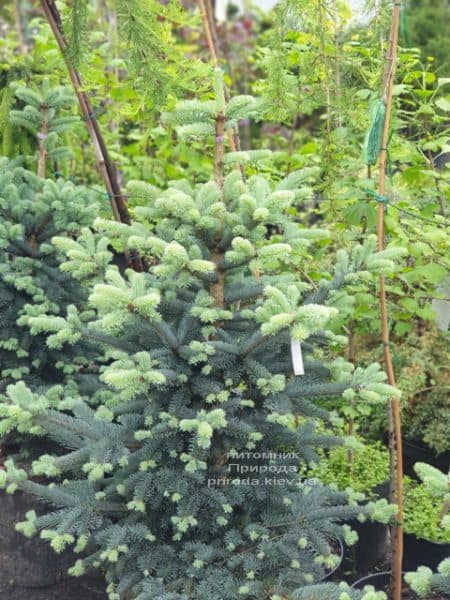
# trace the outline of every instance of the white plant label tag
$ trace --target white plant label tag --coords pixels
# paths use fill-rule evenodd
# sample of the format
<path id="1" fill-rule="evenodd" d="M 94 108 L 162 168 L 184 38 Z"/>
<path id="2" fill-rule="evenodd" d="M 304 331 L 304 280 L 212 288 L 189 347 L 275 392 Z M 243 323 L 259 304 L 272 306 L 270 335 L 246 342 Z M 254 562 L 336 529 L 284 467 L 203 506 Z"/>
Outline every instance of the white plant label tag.
<path id="1" fill-rule="evenodd" d="M 225 23 L 227 20 L 227 16 L 228 0 L 216 0 L 215 5 L 215 18 L 218 23 Z"/>
<path id="2" fill-rule="evenodd" d="M 300 375 L 304 375 L 304 368 L 302 352 L 301 346 L 301 342 L 297 340 L 291 339 L 291 354 L 293 367 L 294 375 L 298 376 Z"/>

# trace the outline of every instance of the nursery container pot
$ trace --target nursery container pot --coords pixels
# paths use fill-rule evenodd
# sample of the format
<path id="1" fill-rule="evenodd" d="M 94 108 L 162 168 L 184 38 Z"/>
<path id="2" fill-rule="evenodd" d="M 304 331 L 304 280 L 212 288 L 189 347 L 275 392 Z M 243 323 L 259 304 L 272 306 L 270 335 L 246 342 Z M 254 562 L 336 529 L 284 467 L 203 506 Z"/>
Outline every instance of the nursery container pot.
<path id="1" fill-rule="evenodd" d="M 403 440 L 404 473 L 409 476 L 416 478 L 418 478 L 414 470 L 414 464 L 418 462 L 423 462 L 431 465 L 443 471 L 447 470 L 450 463 L 450 451 L 438 454 L 430 448 L 426 446 L 406 440 Z"/>
<path id="2" fill-rule="evenodd" d="M 362 590 L 366 586 L 372 585 L 377 591 L 385 591 L 389 589 L 390 580 L 391 574 L 390 572 L 381 572 L 368 575 L 358 580 L 352 584 L 352 588 Z M 418 598 L 416 594 L 410 590 L 408 586 L 404 583 L 403 589 L 403 593 L 402 597 L 406 600 L 414 600 Z"/>
<path id="3" fill-rule="evenodd" d="M 320 581 L 324 581 L 328 579 L 337 572 L 340 568 L 342 564 L 344 556 L 344 549 L 342 541 L 338 539 L 332 541 L 337 545 L 339 560 L 339 561 L 337 565 L 332 569 L 325 574 L 320 580 Z"/>
<path id="4" fill-rule="evenodd" d="M 349 526 L 358 533 L 358 540 L 356 544 L 350 548 L 350 553 L 352 557 L 353 567 L 357 573 L 367 573 L 378 563 L 384 559 L 387 553 L 389 543 L 388 526 L 382 523 L 369 521 L 362 523 L 356 519 L 349 522 Z M 372 492 L 379 498 L 389 498 L 389 481 L 386 481 L 373 488 Z"/>
<path id="5" fill-rule="evenodd" d="M 358 580 L 352 584 L 352 588 L 361 590 L 366 586 L 371 585 L 378 591 L 386 591 L 389 587 L 391 572 L 381 572 L 368 575 Z M 403 592 L 402 596 L 403 600 L 418 600 L 419 598 L 416 593 L 411 590 L 405 581 L 403 584 Z M 438 593 L 437 595 L 434 594 L 426 600 L 445 600 L 445 596 Z M 404 576 L 406 571 L 402 572 Z"/>
<path id="6" fill-rule="evenodd" d="M 381 590 L 389 585 L 391 574 L 390 572 L 380 572 L 378 573 L 370 574 L 363 577 L 354 582 L 351 587 L 357 589 L 362 589 L 366 586 L 370 585 L 374 586 L 376 590 Z"/>
<path id="7" fill-rule="evenodd" d="M 15 523 L 23 521 L 26 512 L 36 508 L 37 502 L 20 491 L 12 495 L 0 491 L 0 599 L 5 600 L 81 600 L 107 600 L 105 591 L 106 585 L 101 574 L 76 578 L 69 576 L 67 571 L 79 556 L 75 556 L 70 550 L 57 555 L 48 543 L 37 537 L 27 538 L 15 530 Z"/>
<path id="8" fill-rule="evenodd" d="M 421 565 L 429 567 L 435 572 L 440 562 L 450 556 L 450 543 L 440 542 L 435 542 L 422 538 L 420 538 L 413 534 L 404 534 L 404 549 L 403 568 L 407 571 L 414 571 Z"/>

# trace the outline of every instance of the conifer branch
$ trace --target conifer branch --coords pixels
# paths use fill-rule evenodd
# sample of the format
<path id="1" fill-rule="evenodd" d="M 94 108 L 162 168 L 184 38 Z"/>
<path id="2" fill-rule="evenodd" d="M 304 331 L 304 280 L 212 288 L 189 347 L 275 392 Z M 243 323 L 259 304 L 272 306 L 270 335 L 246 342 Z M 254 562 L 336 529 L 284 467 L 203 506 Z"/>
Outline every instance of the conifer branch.
<path id="1" fill-rule="evenodd" d="M 10 240 L 10 244 L 16 247 L 19 251 L 23 253 L 27 256 L 31 258 L 40 258 L 41 254 L 35 249 L 31 247 L 29 243 L 19 239 Z"/>
<path id="2" fill-rule="evenodd" d="M 251 338 L 242 344 L 241 355 L 242 357 L 246 357 L 254 352 L 268 341 L 269 336 L 263 334 L 258 330 Z"/>
<path id="3" fill-rule="evenodd" d="M 84 338 L 92 340 L 101 344 L 104 344 L 109 346 L 115 348 L 122 350 L 125 352 L 134 353 L 136 349 L 134 345 L 130 344 L 125 341 L 121 339 L 93 329 L 89 328 L 84 328 L 80 331 Z"/>

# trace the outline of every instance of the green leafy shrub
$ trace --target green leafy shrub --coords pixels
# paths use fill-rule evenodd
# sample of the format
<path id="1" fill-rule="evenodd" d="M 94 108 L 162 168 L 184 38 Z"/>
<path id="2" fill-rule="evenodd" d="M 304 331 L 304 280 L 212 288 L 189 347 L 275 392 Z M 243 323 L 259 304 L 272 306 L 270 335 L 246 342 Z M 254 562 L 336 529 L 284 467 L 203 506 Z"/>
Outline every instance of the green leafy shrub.
<path id="1" fill-rule="evenodd" d="M 389 454 L 387 448 L 378 442 L 365 443 L 362 439 L 358 439 L 358 445 L 350 448 L 342 447 L 334 448 L 323 454 L 320 463 L 310 470 L 310 475 L 317 477 L 326 484 L 336 485 L 338 489 L 344 491 L 349 487 L 356 492 L 361 492 L 370 495 L 374 487 L 386 481 L 389 477 Z"/>
<path id="2" fill-rule="evenodd" d="M 400 367 L 398 380 L 398 384 L 402 392 L 402 408 L 405 437 L 410 440 L 423 442 L 438 453 L 450 450 L 450 443 L 448 432 L 450 425 L 450 407 L 448 401 L 448 394 L 450 387 L 450 370 L 448 366 L 448 345 L 445 335 L 435 330 L 426 331 L 421 335 L 411 335 L 406 338 L 405 343 L 396 350 L 396 359 Z"/>
<path id="3" fill-rule="evenodd" d="M 444 474 L 432 466 L 421 463 L 416 463 L 415 468 L 424 483 L 418 483 L 405 477 L 404 502 L 404 526 L 406 533 L 414 533 L 417 537 L 426 539 L 436 542 L 450 542 L 450 521 L 447 515 L 450 497 L 449 490 L 449 476 Z"/>

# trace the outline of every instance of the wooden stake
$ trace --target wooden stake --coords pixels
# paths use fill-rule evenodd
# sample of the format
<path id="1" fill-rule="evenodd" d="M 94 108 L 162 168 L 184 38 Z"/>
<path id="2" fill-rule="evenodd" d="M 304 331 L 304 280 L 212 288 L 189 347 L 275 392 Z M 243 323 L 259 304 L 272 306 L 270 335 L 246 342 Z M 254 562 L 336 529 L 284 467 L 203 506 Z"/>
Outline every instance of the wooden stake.
<path id="1" fill-rule="evenodd" d="M 225 122 L 225 116 L 223 112 L 219 112 L 216 117 L 215 128 L 215 161 L 214 168 L 215 180 L 218 187 L 221 191 L 223 189 L 224 179 L 224 136 L 225 130 L 224 126 Z"/>
<path id="2" fill-rule="evenodd" d="M 389 443 L 391 470 L 391 497 L 398 505 L 397 523 L 391 530 L 392 554 L 392 563 L 390 589 L 390 600 L 401 600 L 402 596 L 403 525 L 403 466 L 401 420 L 400 407 L 398 398 L 392 398 L 389 402 Z M 383 84 L 383 99 L 386 104 L 386 110 L 380 157 L 378 193 L 383 197 L 385 193 L 387 158 L 387 148 L 392 110 L 394 81 L 396 68 L 401 2 L 395 2 L 393 9 L 389 48 Z M 396 386 L 395 377 L 389 339 L 388 314 L 385 277 L 380 275 L 379 284 L 379 295 L 380 315 L 385 366 L 388 384 Z M 382 251 L 385 246 L 385 203 L 378 203 L 377 215 L 378 250 Z"/>
<path id="3" fill-rule="evenodd" d="M 224 296 L 225 274 L 221 266 L 221 262 L 223 258 L 223 253 L 220 247 L 220 243 L 223 235 L 223 219 L 221 225 L 215 236 L 215 241 L 211 251 L 211 259 L 215 265 L 215 270 L 217 278 L 216 282 L 210 284 L 210 294 L 214 300 L 214 305 L 219 308 L 223 309 L 225 302 Z M 222 200 L 223 198 L 224 172 L 224 145 L 225 123 L 225 114 L 221 111 L 216 115 L 215 128 L 215 151 L 214 172 L 215 182 L 221 193 Z"/>
<path id="4" fill-rule="evenodd" d="M 64 36 L 60 14 L 53 0 L 40 0 L 42 8 L 44 12 L 65 61 L 71 81 L 93 145 L 98 170 L 104 182 L 114 216 L 117 221 L 127 224 L 131 223 L 126 201 L 118 182 L 117 172 L 111 160 L 94 111 L 87 94 L 83 89 L 82 78 L 78 71 L 69 60 L 67 54 L 67 43 Z M 136 256 L 129 259 L 130 265 L 137 271 L 143 271 L 143 265 L 140 257 Z"/>
<path id="5" fill-rule="evenodd" d="M 19 45 L 19 50 L 22 55 L 27 55 L 28 49 L 25 39 L 23 18 L 22 9 L 20 4 L 20 0 L 14 0 L 14 8 L 16 27 L 17 34 Z"/>
<path id="6" fill-rule="evenodd" d="M 208 10 L 205 0 L 198 0 L 203 23 L 205 34 L 209 52 L 213 63 L 216 68 L 218 65 L 218 60 L 216 48 L 213 37 L 212 29 L 211 24 L 209 17 Z"/>
<path id="7" fill-rule="evenodd" d="M 207 43 L 212 63 L 215 67 L 219 67 L 217 44 L 216 40 L 217 38 L 214 23 L 214 18 L 209 0 L 198 0 L 204 28 Z M 234 152 L 240 149 L 239 133 L 236 126 L 236 129 L 228 129 L 227 134 L 231 151 Z M 229 91 L 224 83 L 224 91 L 226 100 L 229 101 Z"/>
<path id="8" fill-rule="evenodd" d="M 38 134 L 38 164 L 37 175 L 41 178 L 45 178 L 46 172 L 46 165 L 48 153 L 46 145 L 46 140 L 48 136 L 49 130 L 49 108 L 47 104 L 43 104 L 40 108 L 42 117 L 40 130 Z"/>

